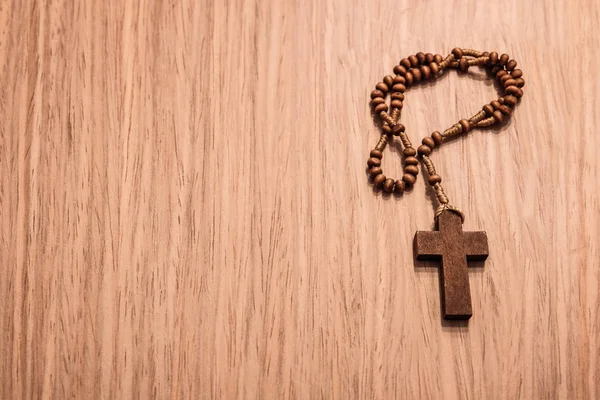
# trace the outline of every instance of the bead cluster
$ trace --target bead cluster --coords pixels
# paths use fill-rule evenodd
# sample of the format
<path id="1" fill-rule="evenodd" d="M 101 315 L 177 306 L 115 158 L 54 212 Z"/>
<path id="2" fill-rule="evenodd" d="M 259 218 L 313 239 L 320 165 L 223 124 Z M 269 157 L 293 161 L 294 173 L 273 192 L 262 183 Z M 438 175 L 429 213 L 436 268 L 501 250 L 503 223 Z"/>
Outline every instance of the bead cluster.
<path id="1" fill-rule="evenodd" d="M 434 189 L 441 208 L 449 208 L 448 200 L 441 185 L 442 178 L 437 174 L 433 163 L 429 157 L 433 149 L 438 147 L 448 138 L 461 134 L 466 134 L 476 128 L 482 128 L 502 123 L 511 113 L 523 94 L 522 88 L 525 83 L 522 77 L 522 70 L 516 69 L 517 63 L 506 54 L 499 55 L 495 52 L 481 52 L 469 49 L 454 48 L 448 56 L 420 52 L 403 59 L 393 69 L 395 76 L 387 75 L 379 82 L 371 93 L 371 106 L 381 125 L 382 134 L 378 143 L 370 153 L 367 163 L 374 187 L 389 193 L 393 192 L 399 194 L 411 189 L 416 181 L 420 157 L 428 173 L 428 182 Z M 398 121 L 405 97 L 406 89 L 422 81 L 434 80 L 452 67 L 465 74 L 471 66 L 480 66 L 485 68 L 489 74 L 496 78 L 504 89 L 504 96 L 485 105 L 478 113 L 467 119 L 462 119 L 451 127 L 441 133 L 437 131 L 423 139 L 421 145 L 416 150 L 412 145 L 403 126 Z M 385 176 L 381 168 L 381 161 L 384 149 L 393 136 L 398 136 L 403 146 L 404 173 L 401 179 L 395 180 Z M 389 96 L 390 100 L 388 105 L 385 98 Z"/>

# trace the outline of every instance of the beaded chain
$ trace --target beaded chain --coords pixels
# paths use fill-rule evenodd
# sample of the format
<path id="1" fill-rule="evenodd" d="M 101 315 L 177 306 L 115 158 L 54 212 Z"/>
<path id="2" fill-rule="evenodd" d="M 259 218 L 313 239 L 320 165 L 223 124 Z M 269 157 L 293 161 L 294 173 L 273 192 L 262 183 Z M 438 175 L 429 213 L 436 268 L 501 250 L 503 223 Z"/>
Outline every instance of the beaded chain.
<path id="1" fill-rule="evenodd" d="M 442 178 L 437 172 L 430 156 L 433 149 L 442 145 L 446 140 L 461 134 L 466 134 L 477 128 L 483 128 L 502 123 L 510 115 L 522 96 L 525 82 L 522 77 L 522 71 L 516 68 L 517 62 L 505 54 L 499 56 L 497 52 L 481 52 L 470 49 L 454 48 L 450 54 L 444 58 L 440 55 L 420 52 L 403 59 L 393 69 L 395 76 L 386 75 L 376 86 L 375 90 L 371 92 L 371 104 L 375 117 L 381 125 L 382 133 L 378 143 L 371 152 L 367 163 L 374 187 L 389 193 L 401 194 L 413 187 L 418 174 L 419 156 L 424 165 L 429 177 L 428 182 L 434 189 L 439 205 L 436 211 L 436 219 L 445 209 L 458 213 L 464 223 L 464 215 L 458 208 L 451 206 L 441 184 Z M 448 68 L 455 68 L 466 74 L 470 66 L 482 66 L 499 81 L 504 90 L 505 95 L 483 106 L 482 110 L 467 119 L 463 119 L 441 133 L 437 131 L 422 140 L 422 144 L 415 150 L 405 131 L 405 127 L 398 122 L 405 97 L 404 93 L 408 87 L 422 81 L 434 80 L 442 75 Z M 393 136 L 398 136 L 403 146 L 404 164 L 404 173 L 401 179 L 395 180 L 385 176 L 381 168 L 381 161 L 384 149 Z M 390 98 L 389 107 L 385 100 L 388 94 Z"/>

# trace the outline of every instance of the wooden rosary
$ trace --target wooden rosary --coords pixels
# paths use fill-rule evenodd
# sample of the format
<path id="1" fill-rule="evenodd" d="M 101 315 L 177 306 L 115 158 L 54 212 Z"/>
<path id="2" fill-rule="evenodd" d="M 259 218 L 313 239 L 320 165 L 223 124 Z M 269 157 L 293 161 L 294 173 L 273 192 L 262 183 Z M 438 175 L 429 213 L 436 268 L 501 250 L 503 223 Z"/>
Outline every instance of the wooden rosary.
<path id="1" fill-rule="evenodd" d="M 444 319 L 470 319 L 472 312 L 467 260 L 486 260 L 488 253 L 488 243 L 486 232 L 462 232 L 464 214 L 457 208 L 451 205 L 441 185 L 442 178 L 437 173 L 430 157 L 432 150 L 441 146 L 446 140 L 461 134 L 467 134 L 476 128 L 483 128 L 502 123 L 510 115 L 522 96 L 525 82 L 522 77 L 522 71 L 516 68 L 517 62 L 505 54 L 499 56 L 497 52 L 481 52 L 469 49 L 454 48 L 444 59 L 441 55 L 421 52 L 403 59 L 393 69 L 395 76 L 386 75 L 371 94 L 371 104 L 375 117 L 381 125 L 382 133 L 367 162 L 370 177 L 375 188 L 384 192 L 400 194 L 411 189 L 416 181 L 420 159 L 428 174 L 428 182 L 435 192 L 439 205 L 435 213 L 437 231 L 417 231 L 414 240 L 414 250 L 418 259 L 440 260 L 441 264 L 441 292 L 443 315 Z M 456 68 L 465 74 L 470 66 L 482 66 L 499 81 L 504 90 L 505 95 L 483 106 L 482 110 L 468 119 L 463 119 L 442 133 L 436 131 L 422 140 L 422 144 L 415 150 L 405 131 L 405 127 L 398 122 L 406 89 L 421 81 L 435 80 L 450 68 Z M 403 146 L 404 173 L 401 179 L 395 180 L 385 176 L 380 168 L 384 149 L 393 136 L 398 136 Z M 391 99 L 388 106 L 385 99 L 388 95 Z"/>

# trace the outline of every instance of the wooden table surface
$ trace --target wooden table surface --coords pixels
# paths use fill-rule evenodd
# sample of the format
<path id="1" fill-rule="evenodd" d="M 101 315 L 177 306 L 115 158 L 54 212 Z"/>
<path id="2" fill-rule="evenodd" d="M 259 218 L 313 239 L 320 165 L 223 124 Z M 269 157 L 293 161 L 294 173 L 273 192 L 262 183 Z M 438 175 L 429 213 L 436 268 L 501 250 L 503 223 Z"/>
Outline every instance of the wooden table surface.
<path id="1" fill-rule="evenodd" d="M 598 81 L 600 6 L 596 0 L 568 1 L 292 1 L 45 1 L 5 0 L 0 3 L 0 299 L 0 398 L 317 399 L 596 399 L 600 397 L 600 201 L 599 126 L 600 86 Z M 369 112 L 369 93 L 400 59 L 421 50 L 446 54 L 455 46 L 508 53 L 517 60 L 526 80 L 525 96 L 508 123 L 496 130 L 477 130 L 432 154 L 451 202 L 465 210 L 465 230 L 487 230 L 491 254 L 484 267 L 469 270 L 474 316 L 467 325 L 441 322 L 438 270 L 435 263 L 413 262 L 412 240 L 416 230 L 431 230 L 435 205 L 421 173 L 414 191 L 400 198 L 375 194 L 366 177 L 365 162 L 379 135 Z M 469 116 L 498 95 L 492 84 L 477 71 L 461 76 L 452 71 L 435 84 L 408 91 L 401 120 L 413 142 Z M 384 156 L 384 171 L 399 176 L 402 162 L 393 149 Z"/>

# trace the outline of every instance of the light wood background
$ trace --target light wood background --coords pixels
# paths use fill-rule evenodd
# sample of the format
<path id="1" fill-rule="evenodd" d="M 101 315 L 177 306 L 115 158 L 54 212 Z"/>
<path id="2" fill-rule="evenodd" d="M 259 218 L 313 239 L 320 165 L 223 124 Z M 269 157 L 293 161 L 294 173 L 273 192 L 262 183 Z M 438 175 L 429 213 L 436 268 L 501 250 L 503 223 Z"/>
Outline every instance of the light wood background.
<path id="1" fill-rule="evenodd" d="M 424 399 L 596 399 L 600 397 L 600 276 L 599 130 L 600 88 L 598 81 L 600 7 L 597 1 L 292 1 L 43 1 L 3 0 L 0 4 L 0 299 L 0 399 L 65 398 Z M 371 89 L 403 57 L 421 50 L 446 54 L 455 46 L 510 53 L 525 73 L 525 96 L 508 124 L 498 130 L 479 131 L 445 146 L 433 156 L 452 202 L 466 212 L 465 230 L 487 230 L 492 254 L 484 267 L 470 270 L 474 315 L 468 325 L 441 323 L 438 272 L 434 264 L 413 263 L 413 232 L 432 227 L 434 207 L 421 175 L 414 191 L 400 199 L 374 193 L 366 178 L 364 162 L 379 136 L 367 106 Z M 408 91 L 402 120 L 414 142 L 475 112 L 497 95 L 491 82 L 451 73 L 433 85 Z M 399 176 L 402 166 L 393 149 L 384 158 L 385 172 Z"/>

